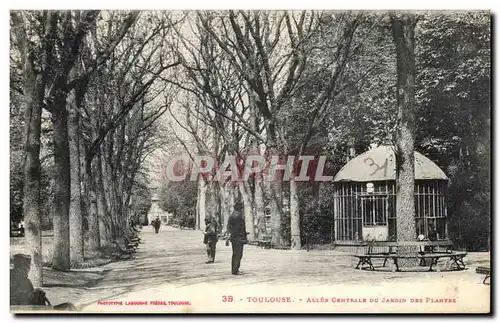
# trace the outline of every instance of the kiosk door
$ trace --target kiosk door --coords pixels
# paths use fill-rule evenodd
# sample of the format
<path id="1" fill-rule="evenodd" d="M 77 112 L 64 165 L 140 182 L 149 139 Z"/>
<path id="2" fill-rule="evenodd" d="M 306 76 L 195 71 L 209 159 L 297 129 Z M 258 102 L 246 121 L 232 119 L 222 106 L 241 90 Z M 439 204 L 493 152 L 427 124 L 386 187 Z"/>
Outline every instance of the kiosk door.
<path id="1" fill-rule="evenodd" d="M 363 224 L 362 226 L 363 240 L 367 241 L 370 240 L 384 241 L 388 240 L 388 226 L 387 219 L 388 209 L 387 196 L 383 195 L 368 195 L 359 197 L 359 206 L 362 217 Z"/>

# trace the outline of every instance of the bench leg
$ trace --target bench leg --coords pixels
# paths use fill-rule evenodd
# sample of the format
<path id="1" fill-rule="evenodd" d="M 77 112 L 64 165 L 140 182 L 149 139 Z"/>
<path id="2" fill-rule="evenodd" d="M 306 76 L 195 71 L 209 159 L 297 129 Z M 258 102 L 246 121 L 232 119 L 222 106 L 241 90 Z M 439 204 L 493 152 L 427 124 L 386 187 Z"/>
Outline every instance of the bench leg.
<path id="1" fill-rule="evenodd" d="M 375 270 L 375 269 L 372 263 L 370 258 L 368 258 L 367 261 L 368 265 L 369 263 L 369 267 L 371 270 Z"/>
<path id="2" fill-rule="evenodd" d="M 462 267 L 459 269 L 465 269 L 464 258 L 465 257 L 459 257 L 461 258 L 457 259 L 457 261 Z"/>
<path id="3" fill-rule="evenodd" d="M 397 257 L 393 257 L 392 259 L 393 259 L 394 264 L 396 267 L 396 271 L 398 272 L 400 271 L 398 263 L 398 261 Z"/>
<path id="4" fill-rule="evenodd" d="M 356 267 L 356 269 L 363 269 L 363 265 L 368 264 L 368 265 L 371 270 L 375 270 L 374 269 L 373 265 L 369 257 L 361 257 Z"/>
<path id="5" fill-rule="evenodd" d="M 426 266 L 425 259 L 424 258 L 420 258 L 419 266 Z"/>
<path id="6" fill-rule="evenodd" d="M 437 265 L 437 262 L 439 258 L 431 258 L 431 262 L 430 264 L 429 271 L 433 271 L 432 267 L 434 266 L 432 265 Z"/>
<path id="7" fill-rule="evenodd" d="M 450 259 L 452 262 L 452 263 L 450 267 L 454 267 L 457 269 L 455 270 L 465 269 L 465 265 L 463 262 L 463 256 L 451 256 Z"/>
<path id="8" fill-rule="evenodd" d="M 383 267 L 385 267 L 386 266 L 387 258 L 384 259 Z"/>
<path id="9" fill-rule="evenodd" d="M 483 284 L 487 284 L 486 281 L 491 278 L 489 277 L 492 275 L 488 274 L 487 274 L 484 279 L 483 282 Z"/>
<path id="10" fill-rule="evenodd" d="M 374 269 L 370 259 L 368 258 L 362 257 L 358 263 L 356 269 L 363 269 L 363 265 L 368 264 L 370 269 Z"/>
<path id="11" fill-rule="evenodd" d="M 426 263 L 424 258 L 420 258 L 419 265 L 420 266 L 426 266 Z M 422 256 L 423 255 L 425 255 L 425 252 L 421 251 L 419 251 L 418 254 Z"/>

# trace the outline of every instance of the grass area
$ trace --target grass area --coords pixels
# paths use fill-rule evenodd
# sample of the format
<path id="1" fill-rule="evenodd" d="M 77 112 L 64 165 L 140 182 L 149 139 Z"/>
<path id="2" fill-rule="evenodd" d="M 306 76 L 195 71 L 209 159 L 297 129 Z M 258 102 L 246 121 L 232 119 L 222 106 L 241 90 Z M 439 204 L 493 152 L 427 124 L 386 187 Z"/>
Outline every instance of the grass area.
<path id="1" fill-rule="evenodd" d="M 105 267 L 98 267 L 110 263 L 115 248 L 111 246 L 102 248 L 98 253 L 92 254 L 89 249 L 88 242 L 88 237 L 84 237 L 84 251 L 85 259 L 83 263 L 79 264 L 71 264 L 71 271 L 58 271 L 51 268 L 53 247 L 53 231 L 42 231 L 42 238 L 43 278 L 43 284 L 42 288 L 46 291 L 50 291 L 49 300 L 55 304 L 66 302 L 70 299 L 78 298 L 88 292 L 84 288 L 93 286 L 98 283 L 109 269 Z M 19 253 L 30 254 L 30 247 L 27 243 L 25 237 L 10 237 L 10 258 Z"/>
<path id="2" fill-rule="evenodd" d="M 15 254 L 30 254 L 30 249 L 26 242 L 26 239 L 23 237 L 11 237 L 10 240 L 10 256 L 11 260 Z M 53 238 L 51 237 L 42 236 L 42 252 L 43 262 L 50 262 L 52 258 L 53 243 L 52 242 Z"/>
<path id="3" fill-rule="evenodd" d="M 103 260 L 106 260 L 110 258 L 115 248 L 109 247 L 102 248 L 97 254 L 90 251 L 88 243 L 88 237 L 84 237 L 84 252 L 85 258 L 84 263 L 93 264 L 95 265 L 104 264 Z M 52 263 L 53 251 L 53 231 L 42 231 L 42 255 L 43 263 L 44 267 L 50 267 Z M 30 254 L 30 246 L 27 245 L 25 237 L 10 237 L 10 258 L 12 259 L 13 256 L 20 253 L 25 254 Z"/>

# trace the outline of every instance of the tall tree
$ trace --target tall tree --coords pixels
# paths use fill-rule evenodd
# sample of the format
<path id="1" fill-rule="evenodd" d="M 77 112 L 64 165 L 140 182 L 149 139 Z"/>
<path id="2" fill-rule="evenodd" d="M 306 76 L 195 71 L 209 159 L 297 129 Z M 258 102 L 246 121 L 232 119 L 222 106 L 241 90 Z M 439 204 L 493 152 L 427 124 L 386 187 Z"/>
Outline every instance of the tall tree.
<path id="1" fill-rule="evenodd" d="M 416 128 L 416 115 L 417 107 L 415 103 L 415 78 L 416 74 L 415 65 L 415 27 L 417 23 L 417 17 L 413 14 L 391 15 L 391 25 L 394 42 L 396 47 L 397 71 L 396 96 L 398 111 L 397 123 L 395 160 L 396 166 L 396 203 L 397 225 L 397 241 L 411 241 L 416 239 L 414 192 L 415 185 L 414 172 L 415 167 L 414 162 L 414 152 Z M 401 250 L 403 253 L 409 251 Z"/>
<path id="2" fill-rule="evenodd" d="M 85 84 L 78 84 L 69 94 L 67 98 L 67 104 L 69 112 L 68 125 L 69 144 L 70 154 L 70 180 L 71 190 L 69 218 L 70 226 L 70 259 L 71 263 L 79 263 L 84 261 L 84 248 L 83 227 L 81 185 L 81 169 L 80 165 L 81 161 L 80 140 L 81 135 L 80 124 L 80 112 L 84 89 Z M 73 67 L 70 75 L 73 79 L 79 68 L 78 64 Z"/>
<path id="3" fill-rule="evenodd" d="M 92 165 L 87 162 L 89 152 L 82 136 L 83 125 L 84 99 L 89 89 L 91 79 L 96 73 L 112 56 L 116 48 L 127 34 L 139 16 L 139 11 L 133 11 L 117 15 L 112 11 L 102 19 L 106 20 L 104 36 L 98 32 L 99 16 L 89 23 L 86 38 L 82 40 L 78 55 L 80 59 L 78 64 L 74 66 L 75 73 L 69 77 L 67 87 L 70 92 L 68 105 L 72 105 L 76 107 L 73 115 L 70 108 L 69 131 L 74 133 L 74 129 L 79 129 L 80 138 L 76 139 L 71 138 L 70 145 L 72 156 L 71 168 L 72 184 L 71 198 L 72 204 L 70 215 L 74 220 L 70 223 L 71 236 L 82 237 L 80 222 L 81 216 L 78 211 L 77 206 L 80 193 L 76 189 L 80 187 L 80 182 L 83 178 L 84 196 L 89 198 L 88 208 L 89 238 L 90 250 L 94 253 L 100 248 L 101 242 L 99 238 L 100 228 L 103 224 L 99 222 L 98 214 L 102 214 L 102 202 L 96 191 L 96 187 L 99 183 L 99 174 L 96 181 L 92 172 Z M 77 242 L 76 246 L 72 247 L 74 257 L 80 259 L 79 250 L 83 243 Z M 78 153 L 81 154 L 80 163 L 74 155 Z M 80 172 L 80 180 L 76 179 Z M 92 103 L 95 101 L 87 100 Z M 81 146 L 82 150 L 77 145 Z"/>
<path id="4" fill-rule="evenodd" d="M 48 64 L 54 43 L 54 37 L 56 22 L 51 15 L 43 13 L 30 18 L 38 21 L 43 32 L 39 37 L 44 40 L 41 48 L 35 48 L 27 30 L 33 31 L 36 27 L 27 23 L 21 12 L 14 12 L 11 16 L 14 26 L 14 33 L 18 46 L 24 73 L 23 92 L 25 100 L 25 113 L 26 125 L 25 132 L 24 191 L 24 200 L 23 204 L 26 240 L 31 247 L 32 264 L 29 276 L 34 286 L 39 286 L 43 285 L 42 260 L 41 219 L 40 212 L 41 208 L 40 197 L 40 177 L 41 171 L 40 156 L 41 117 L 47 77 Z M 40 54 L 37 59 L 36 53 Z"/>
<path id="5" fill-rule="evenodd" d="M 54 237 L 54 244 L 52 265 L 54 269 L 63 270 L 69 270 L 70 264 L 69 212 L 71 191 L 69 136 L 68 131 L 68 111 L 66 104 L 69 89 L 67 85 L 70 79 L 70 72 L 73 68 L 78 57 L 81 45 L 87 32 L 99 13 L 95 11 L 84 12 L 81 16 L 79 12 L 67 11 L 63 13 L 53 11 L 48 14 L 58 22 L 58 31 L 56 40 L 57 48 L 62 55 L 52 55 L 50 76 L 52 81 L 47 99 L 46 109 L 51 113 L 53 132 L 55 175 L 55 189 L 53 215 Z"/>

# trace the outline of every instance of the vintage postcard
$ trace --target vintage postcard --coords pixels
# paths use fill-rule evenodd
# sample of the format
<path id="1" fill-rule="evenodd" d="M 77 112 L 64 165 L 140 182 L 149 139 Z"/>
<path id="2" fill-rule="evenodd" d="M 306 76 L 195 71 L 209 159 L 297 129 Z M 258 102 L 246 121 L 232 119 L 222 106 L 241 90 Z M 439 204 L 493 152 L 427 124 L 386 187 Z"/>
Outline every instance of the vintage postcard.
<path id="1" fill-rule="evenodd" d="M 11 10 L 10 19 L 10 311 L 18 313 L 490 313 L 491 247 L 491 15 L 490 11 L 206 10 Z"/>

